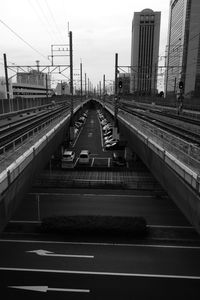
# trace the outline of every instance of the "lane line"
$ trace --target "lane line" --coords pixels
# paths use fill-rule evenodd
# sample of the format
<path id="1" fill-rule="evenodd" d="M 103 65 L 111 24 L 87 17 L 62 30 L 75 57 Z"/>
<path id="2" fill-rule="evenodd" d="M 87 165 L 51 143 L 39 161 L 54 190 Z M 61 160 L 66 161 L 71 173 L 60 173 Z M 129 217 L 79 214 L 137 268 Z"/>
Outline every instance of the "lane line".
<path id="1" fill-rule="evenodd" d="M 167 228 L 182 229 L 196 229 L 192 226 L 186 226 L 170 225 L 147 225 L 147 227 L 152 228 Z M 35 224 L 33 223 L 38 224 L 39 222 L 39 224 L 43 221 L 34 220 L 36 221 L 32 220 L 9 220 L 9 223 L 26 223 Z"/>
<path id="2" fill-rule="evenodd" d="M 93 166 L 95 158 L 92 158 L 91 168 Z"/>
<path id="3" fill-rule="evenodd" d="M 189 249 L 200 250 L 200 246 L 191 246 L 171 245 L 167 245 L 147 244 L 128 244 L 111 243 L 85 242 L 69 242 L 53 241 L 33 240 L 24 240 L 4 239 L 0 239 L 0 244 L 1 242 L 28 243 L 33 243 L 50 244 L 77 245 L 83 245 L 100 246 L 104 246 L 123 247 L 139 247 L 160 248 L 179 249 Z"/>
<path id="4" fill-rule="evenodd" d="M 0 271 L 12 271 L 29 272 L 58 273 L 65 274 L 69 274 L 88 275 L 114 276 L 129 277 L 141 277 L 160 278 L 179 279 L 200 280 L 200 276 L 181 275 L 163 274 L 134 273 L 106 272 L 88 271 L 70 270 L 42 269 L 38 269 L 20 268 L 0 267 Z"/>
<path id="5" fill-rule="evenodd" d="M 153 198 L 156 196 L 152 195 L 140 195 L 118 194 L 97 194 L 93 193 L 88 194 L 74 193 L 55 193 L 37 192 L 33 192 L 31 193 L 27 193 L 30 195 L 44 195 L 50 196 L 48 195 L 58 196 L 62 196 L 60 195 L 67 196 L 91 196 L 91 197 L 95 196 L 100 197 L 120 197 L 135 198 Z M 82 180 L 81 178 L 80 180 Z"/>
<path id="6" fill-rule="evenodd" d="M 89 293 L 90 291 L 89 289 L 85 290 L 87 289 L 77 289 L 61 288 L 51 288 L 47 286 L 8 286 L 8 288 L 15 289 L 27 290 L 31 291 L 44 292 L 52 291 L 67 292 L 82 292 L 87 293 L 85 292 Z"/>

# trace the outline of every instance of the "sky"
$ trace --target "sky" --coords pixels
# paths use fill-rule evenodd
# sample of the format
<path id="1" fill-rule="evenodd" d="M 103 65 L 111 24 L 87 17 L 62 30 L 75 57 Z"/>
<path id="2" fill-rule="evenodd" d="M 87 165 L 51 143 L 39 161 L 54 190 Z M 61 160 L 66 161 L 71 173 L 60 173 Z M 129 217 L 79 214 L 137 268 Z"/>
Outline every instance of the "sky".
<path id="1" fill-rule="evenodd" d="M 138 12 L 146 8 L 161 12 L 160 47 L 159 55 L 164 57 L 167 40 L 169 6 L 170 0 L 140 0 L 136 1 L 132 0 L 103 0 L 99 1 L 93 0 L 0 0 L 0 76 L 4 76 L 3 54 L 5 53 L 7 57 L 8 65 L 35 65 L 37 59 L 42 64 L 49 65 L 50 62 L 48 58 L 51 53 L 51 45 L 69 44 L 68 29 L 72 31 L 73 39 L 73 52 L 74 80 L 78 80 L 79 68 L 82 61 L 83 76 L 85 72 L 94 87 L 102 80 L 105 73 L 106 83 L 114 79 L 115 53 L 118 53 L 118 62 L 119 66 L 130 66 L 131 56 L 131 31 L 134 12 Z M 55 63 L 61 63 L 69 65 L 69 57 L 55 58 Z M 52 77 L 55 81 L 60 80 L 67 80 L 62 76 L 54 73 Z M 9 71 L 9 77 L 14 76 L 13 72 Z"/>

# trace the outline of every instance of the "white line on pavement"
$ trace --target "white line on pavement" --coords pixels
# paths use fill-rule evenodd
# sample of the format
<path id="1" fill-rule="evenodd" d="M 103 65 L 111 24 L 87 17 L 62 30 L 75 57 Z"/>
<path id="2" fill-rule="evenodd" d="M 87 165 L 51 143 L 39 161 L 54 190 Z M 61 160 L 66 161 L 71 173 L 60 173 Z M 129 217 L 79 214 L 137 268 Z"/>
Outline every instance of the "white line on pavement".
<path id="1" fill-rule="evenodd" d="M 51 244 L 57 244 L 76 245 L 82 245 L 101 246 L 105 246 L 124 247 L 140 247 L 159 248 L 163 248 L 182 249 L 189 249 L 200 250 L 200 246 L 191 246 L 171 245 L 167 245 L 147 244 L 128 244 L 110 243 L 86 242 L 71 242 L 53 241 L 33 240 L 23 240 L 5 239 L 0 239 L 0 244 L 1 242 L 26 243 L 32 243 Z"/>
<path id="2" fill-rule="evenodd" d="M 158 228 L 167 228 L 182 229 L 192 229 L 193 231 L 194 227 L 192 226 L 185 226 L 169 225 L 152 225 L 148 224 L 147 227 Z M 24 223 L 37 224 L 39 223 L 40 225 L 41 221 L 35 220 L 36 221 L 30 220 L 9 220 L 9 223 Z"/>
<path id="3" fill-rule="evenodd" d="M 52 193 L 40 192 L 36 192 L 32 193 L 29 193 L 29 195 L 44 195 L 50 196 L 48 195 L 59 196 L 89 196 L 94 197 L 92 196 L 106 197 L 122 197 L 137 198 L 154 198 L 154 196 L 152 195 L 141 195 L 119 194 L 97 194 L 93 193 L 88 194 L 74 193 L 56 193 L 50 192 Z"/>
<path id="4" fill-rule="evenodd" d="M 161 278 L 180 279 L 200 280 L 200 276 L 177 275 L 167 274 L 160 274 L 132 273 L 109 272 L 86 271 L 72 270 L 65 270 L 39 269 L 19 268 L 14 268 L 0 267 L 0 271 L 13 271 L 36 272 L 55 273 L 69 274 L 88 275 L 94 275 L 113 276 L 133 277 L 142 277 Z"/>

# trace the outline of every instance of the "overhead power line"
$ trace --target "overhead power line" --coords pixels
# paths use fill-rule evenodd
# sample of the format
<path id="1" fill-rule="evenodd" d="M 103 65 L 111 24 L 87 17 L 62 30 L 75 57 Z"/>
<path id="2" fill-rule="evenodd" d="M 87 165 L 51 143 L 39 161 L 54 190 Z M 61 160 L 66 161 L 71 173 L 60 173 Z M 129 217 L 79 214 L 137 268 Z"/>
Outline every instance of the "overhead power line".
<path id="1" fill-rule="evenodd" d="M 8 29 L 16 36 L 28 46 L 33 50 L 38 53 L 38 54 L 42 56 L 46 59 L 48 59 L 47 57 L 40 52 L 29 43 L 25 40 L 17 33 L 11 28 L 3 21 L 0 19 L 0 22 Z"/>
<path id="2" fill-rule="evenodd" d="M 60 36 L 61 38 L 61 42 L 63 39 L 61 33 L 61 31 L 60 31 L 57 23 L 55 19 L 52 11 L 48 2 L 46 1 L 48 0 L 45 0 L 45 3 L 50 14 L 53 21 L 55 25 L 55 27 L 57 31 L 57 32 Z"/>
<path id="3" fill-rule="evenodd" d="M 32 9 L 32 11 L 33 9 L 35 13 L 40 22 L 41 22 L 42 28 L 46 28 L 45 29 L 49 36 L 51 41 L 55 40 L 54 39 L 52 32 L 48 27 L 48 26 L 45 22 L 43 17 L 41 17 L 41 16 L 38 12 L 35 6 L 35 3 L 36 5 L 38 4 L 36 2 L 35 1 L 33 6 L 33 2 L 32 4 L 31 0 L 28 1 L 28 2 L 30 5 Z M 39 10 L 40 12 L 42 11 L 40 10 Z"/>
<path id="4" fill-rule="evenodd" d="M 51 16 L 49 20 L 48 15 L 46 8 L 45 10 L 44 8 L 41 4 L 41 1 L 40 0 L 38 1 L 39 0 L 35 1 L 35 3 L 38 7 L 43 16 L 44 19 L 49 27 L 50 28 L 54 28 L 50 30 L 52 31 L 51 32 L 55 35 L 56 40 L 60 41 L 59 40 L 57 34 L 55 32 L 55 26 L 52 27 L 52 23 L 51 24 L 50 19 L 52 22 L 52 17 Z"/>

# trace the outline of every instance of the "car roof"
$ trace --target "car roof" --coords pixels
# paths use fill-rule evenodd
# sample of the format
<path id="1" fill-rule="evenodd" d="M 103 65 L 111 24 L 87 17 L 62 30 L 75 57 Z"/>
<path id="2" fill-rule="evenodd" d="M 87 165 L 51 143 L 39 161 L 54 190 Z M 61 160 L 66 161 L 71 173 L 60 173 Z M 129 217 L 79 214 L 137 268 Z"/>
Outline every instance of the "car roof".
<path id="1" fill-rule="evenodd" d="M 66 155 L 72 155 L 73 153 L 73 151 L 69 150 L 65 150 L 64 153 Z"/>
<path id="2" fill-rule="evenodd" d="M 81 154 L 82 154 L 85 153 L 83 154 L 89 153 L 89 150 L 81 150 Z"/>

